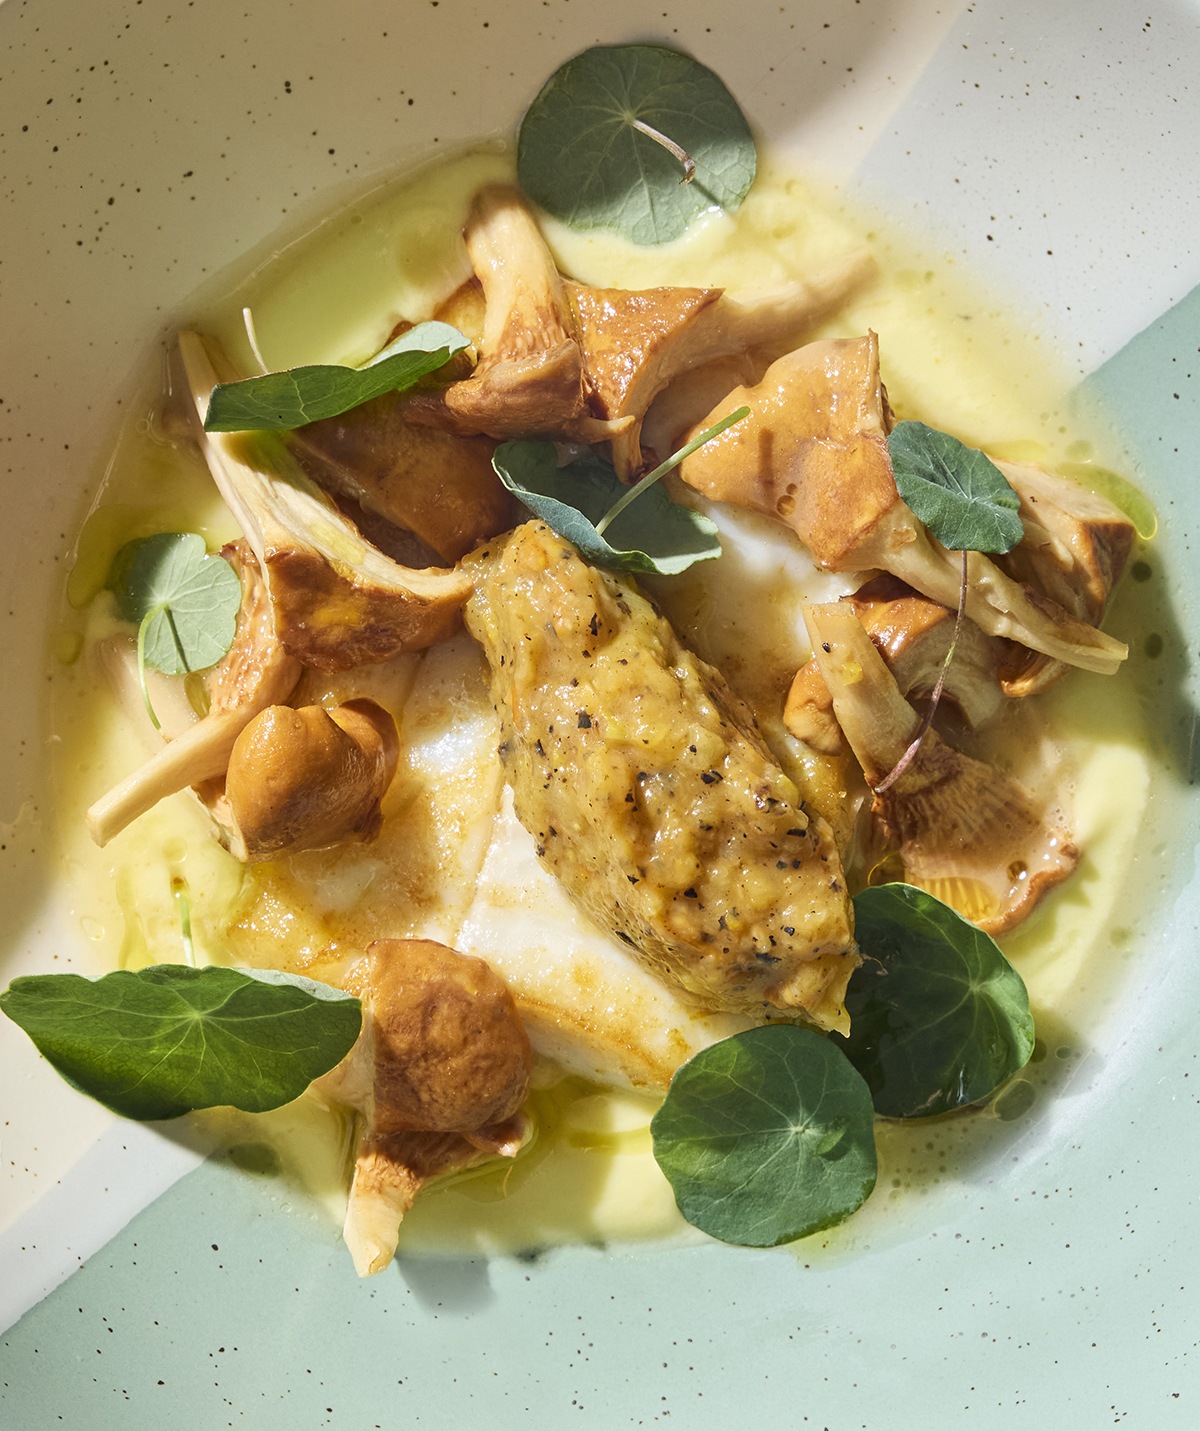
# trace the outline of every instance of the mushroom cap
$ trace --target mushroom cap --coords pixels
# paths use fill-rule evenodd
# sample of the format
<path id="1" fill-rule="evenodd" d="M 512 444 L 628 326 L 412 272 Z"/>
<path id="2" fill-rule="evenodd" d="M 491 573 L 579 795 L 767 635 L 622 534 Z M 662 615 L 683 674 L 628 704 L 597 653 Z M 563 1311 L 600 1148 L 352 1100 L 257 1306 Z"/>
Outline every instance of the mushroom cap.
<path id="1" fill-rule="evenodd" d="M 444 562 L 454 563 L 485 539 L 512 527 L 518 508 L 491 466 L 496 443 L 490 438 L 465 436 L 412 422 L 407 412 L 405 396 L 389 393 L 339 416 L 311 423 L 294 433 L 290 445 L 307 473 L 322 485 L 347 496 L 399 528 L 414 533 Z"/>
<path id="2" fill-rule="evenodd" d="M 569 282 L 565 287 L 574 315 L 589 390 L 603 417 L 628 420 L 628 428 L 612 438 L 614 467 L 623 480 L 631 480 L 644 466 L 640 438 L 642 421 L 656 396 L 683 374 L 734 356 L 742 359 L 752 349 L 770 356 L 795 343 L 803 330 L 837 307 L 875 271 L 870 255 L 857 251 L 805 279 L 734 297 L 712 288 L 667 287 L 644 290 L 599 289 Z M 765 357 L 754 368 L 760 374 Z"/>
<path id="3" fill-rule="evenodd" d="M 999 467 L 1018 495 L 1025 535 L 1018 547 L 996 561 L 1013 579 L 1045 594 L 1070 614 L 1096 625 L 1102 620 L 1111 592 L 1122 574 L 1132 550 L 1137 531 L 1128 517 L 1108 499 L 1071 480 L 1029 465 L 998 462 Z M 1006 695 L 1024 696 L 1046 688 L 1065 671 L 1064 663 L 1017 648 L 1011 648 L 1000 670 Z"/>
<path id="4" fill-rule="evenodd" d="M 805 613 L 816 660 L 832 698 L 838 720 L 871 788 L 882 786 L 904 756 L 910 763 L 884 790 L 876 790 L 874 810 L 884 842 L 898 853 L 907 881 L 925 887 L 992 934 L 1012 927 L 1030 912 L 1045 890 L 1071 874 L 1079 854 L 1061 811 L 989 763 L 966 756 L 929 729 L 914 756 L 907 753 L 922 724 L 851 607 L 841 602 L 807 607 Z"/>
<path id="5" fill-rule="evenodd" d="M 756 387 L 735 389 L 699 424 L 697 432 L 746 404 L 751 415 L 690 454 L 678 467 L 681 479 L 709 497 L 750 507 L 777 518 L 795 531 L 821 566 L 834 571 L 887 570 L 942 606 L 956 607 L 961 576 L 957 556 L 941 546 L 898 496 L 886 440 L 892 418 L 880 377 L 877 338 L 870 331 L 864 338 L 813 342 L 775 361 Z M 1007 638 L 1055 660 L 1105 674 L 1113 673 L 1128 654 L 1127 648 L 1034 587 L 1025 586 L 979 552 L 968 556 L 967 614 L 987 635 Z"/>
<path id="6" fill-rule="evenodd" d="M 996 672 L 996 643 L 973 622 L 965 620 L 955 636 L 955 612 L 919 593 L 895 577 L 885 574 L 872 579 L 843 600 L 852 607 L 883 656 L 905 697 L 931 695 L 940 676 L 949 647 L 954 641 L 954 656 L 946 673 L 943 698 L 951 702 L 974 729 L 996 715 L 1004 700 Z"/>
<path id="7" fill-rule="evenodd" d="M 472 585 L 463 572 L 403 567 L 374 547 L 303 470 L 279 433 L 201 433 L 202 451 L 221 495 L 240 525 L 267 581 L 278 638 L 287 651 L 306 664 L 329 672 L 387 659 L 403 650 L 422 649 L 446 638 L 455 631 Z M 202 420 L 218 376 L 211 356 L 197 333 L 180 333 L 179 350 L 198 417 Z"/>
<path id="8" fill-rule="evenodd" d="M 463 236 L 485 300 L 479 360 L 472 375 L 437 392 L 415 393 L 406 406 L 415 420 L 502 439 L 562 431 L 584 413 L 583 363 L 557 269 L 523 196 L 512 186 L 495 184 L 483 187 L 474 198 Z"/>
<path id="9" fill-rule="evenodd" d="M 757 386 L 735 388 L 698 426 L 698 430 L 715 423 L 742 405 L 750 406 L 750 415 L 702 446 L 679 465 L 682 481 L 711 498 L 750 507 L 791 525 L 819 564 L 831 570 L 853 569 L 852 556 L 863 539 L 900 503 L 886 446 L 889 414 L 880 375 L 877 336 L 871 332 L 860 338 L 822 340 L 799 348 L 772 363 Z"/>
<path id="10" fill-rule="evenodd" d="M 377 1135 L 416 1130 L 473 1134 L 516 1117 L 526 1096 L 533 1062 L 530 1044 L 508 987 L 483 960 L 425 939 L 375 940 L 358 972 L 361 993 L 369 1009 L 374 1042 L 373 1133 Z"/>
<path id="11" fill-rule="evenodd" d="M 253 861 L 374 835 L 381 820 L 381 802 L 394 774 L 398 758 L 398 739 L 393 718 L 381 706 L 364 698 L 334 708 L 271 706 L 253 719 L 238 736 L 229 759 L 224 795 L 234 833 L 231 848 L 242 858 Z"/>

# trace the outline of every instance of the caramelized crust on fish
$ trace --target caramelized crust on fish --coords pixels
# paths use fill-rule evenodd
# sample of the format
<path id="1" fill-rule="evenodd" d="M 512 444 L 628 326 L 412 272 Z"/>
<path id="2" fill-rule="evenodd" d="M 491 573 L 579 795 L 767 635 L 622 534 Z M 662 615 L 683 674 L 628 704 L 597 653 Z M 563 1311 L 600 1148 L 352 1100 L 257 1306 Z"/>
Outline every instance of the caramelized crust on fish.
<path id="1" fill-rule="evenodd" d="M 795 787 L 770 757 L 749 714 L 715 671 L 682 647 L 670 627 L 631 585 L 587 566 L 570 545 L 539 523 L 528 523 L 480 559 L 477 587 L 465 617 L 486 651 L 502 730 L 501 754 L 521 821 L 535 837 L 539 855 L 583 910 L 630 945 L 655 971 L 711 1009 L 800 1012 L 823 1028 L 844 1029 L 843 991 L 857 960 L 841 863 L 827 824 L 803 809 Z"/>

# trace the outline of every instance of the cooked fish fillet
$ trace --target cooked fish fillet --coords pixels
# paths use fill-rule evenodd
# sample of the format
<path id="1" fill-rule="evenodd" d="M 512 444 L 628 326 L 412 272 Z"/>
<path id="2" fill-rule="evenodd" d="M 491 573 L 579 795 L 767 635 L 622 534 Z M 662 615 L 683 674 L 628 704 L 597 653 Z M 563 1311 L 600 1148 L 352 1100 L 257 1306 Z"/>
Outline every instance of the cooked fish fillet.
<path id="1" fill-rule="evenodd" d="M 718 673 L 682 647 L 669 625 L 631 585 L 594 569 L 545 525 L 530 522 L 479 558 L 480 572 L 465 619 L 487 655 L 502 733 L 500 752 L 520 820 L 535 837 L 538 854 L 582 909 L 629 945 L 654 971 L 710 1009 L 764 1013 L 776 1010 L 802 1013 L 824 1028 L 844 1028 L 843 989 L 857 962 L 842 866 L 828 825 L 803 809 L 795 786 L 770 756 L 747 710 Z"/>
<path id="2" fill-rule="evenodd" d="M 225 933 L 237 958 L 251 964 L 277 964 L 282 948 L 290 951 L 296 971 L 332 980 L 376 938 L 432 938 L 484 959 L 508 983 L 536 1051 L 572 1073 L 604 1083 L 663 1090 L 679 1065 L 708 1045 L 757 1021 L 738 1014 L 705 1014 L 637 961 L 629 948 L 582 913 L 538 860 L 532 839 L 516 818 L 497 755 L 501 731 L 488 694 L 485 663 L 475 642 L 464 633 L 420 657 L 400 658 L 410 668 L 406 682 L 380 682 L 380 667 L 365 668 L 363 692 L 389 704 L 401 728 L 401 766 L 385 804 L 385 822 L 376 843 L 288 857 L 267 871 L 250 871 L 240 913 Z M 356 690 L 340 684 L 332 693 L 342 699 Z"/>

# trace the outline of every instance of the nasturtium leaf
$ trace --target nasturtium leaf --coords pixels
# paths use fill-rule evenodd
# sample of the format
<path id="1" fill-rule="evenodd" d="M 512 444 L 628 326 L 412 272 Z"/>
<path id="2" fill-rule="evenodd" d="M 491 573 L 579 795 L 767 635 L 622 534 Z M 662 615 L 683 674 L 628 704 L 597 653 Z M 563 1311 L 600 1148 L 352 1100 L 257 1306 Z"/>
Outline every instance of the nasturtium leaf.
<path id="1" fill-rule="evenodd" d="M 449 324 L 425 321 L 402 334 L 361 369 L 334 365 L 306 365 L 214 387 L 204 424 L 207 431 L 292 430 L 317 420 L 336 416 L 386 393 L 406 390 L 435 372 L 468 346 L 469 340 Z"/>
<path id="2" fill-rule="evenodd" d="M 1025 1065 L 1033 1050 L 1034 1026 L 1025 985 L 992 938 L 941 901 L 910 885 L 896 883 L 863 889 L 854 899 L 856 936 L 866 960 L 853 976 L 845 999 L 852 1026 L 844 1051 L 869 1085 L 877 1112 L 892 1118 L 922 1118 L 980 1102 Z"/>
<path id="3" fill-rule="evenodd" d="M 640 245 L 660 244 L 679 237 L 697 214 L 712 207 L 735 210 L 751 186 L 756 172 L 755 146 L 744 116 L 722 81 L 713 72 L 689 56 L 662 46 L 638 44 L 592 47 L 567 62 L 549 78 L 525 115 L 518 138 L 518 177 L 526 195 L 572 228 L 613 230 Z M 695 165 L 693 178 L 685 184 L 683 165 L 662 143 L 633 127 L 639 120 L 683 149 Z"/>
<path id="4" fill-rule="evenodd" d="M 612 521 L 602 537 L 594 526 L 630 489 L 622 484 L 611 467 L 588 450 L 560 467 L 557 448 L 551 442 L 517 441 L 500 444 L 493 457 L 493 466 L 505 486 L 534 514 L 575 545 L 586 560 L 605 568 L 635 573 L 676 574 L 699 561 L 718 557 L 721 552 L 716 526 L 705 516 L 672 500 L 660 485 L 650 487 Z"/>
<path id="5" fill-rule="evenodd" d="M 942 545 L 952 550 L 1005 554 L 1018 544 L 1024 535 L 1018 496 L 999 469 L 983 452 L 969 447 L 952 436 L 917 422 L 908 421 L 897 424 L 887 439 L 897 489 L 905 502 Z"/>
<path id="6" fill-rule="evenodd" d="M 860 1207 L 876 1183 L 876 1163 L 871 1096 L 864 1082 L 833 1042 L 811 1030 L 791 1025 L 773 1025 L 734 1035 L 700 1052 L 675 1073 L 665 1100 L 651 1124 L 655 1157 L 671 1184 L 682 1215 L 696 1227 L 723 1241 L 746 1246 L 773 1246 L 823 1230 L 844 1220 Z"/>
<path id="7" fill-rule="evenodd" d="M 107 585 L 115 594 L 119 613 L 127 620 L 144 627 L 140 639 L 145 663 L 170 675 L 203 670 L 218 662 L 232 645 L 241 598 L 241 582 L 232 567 L 222 556 L 209 554 L 203 538 L 193 533 L 163 533 L 129 542 L 116 553 Z"/>
<path id="8" fill-rule="evenodd" d="M 72 973 L 18 977 L 0 996 L 0 1009 L 29 1035 L 41 1053 L 71 1083 L 120 1115 L 140 1120 L 168 1119 L 205 1107 L 230 1106 L 255 1113 L 278 1107 L 299 1096 L 312 1080 L 333 1068 L 353 1046 L 362 1024 L 359 1000 L 311 980 L 274 971 L 245 971 L 215 966 L 158 965 L 133 972 L 120 970 L 92 980 Z"/>

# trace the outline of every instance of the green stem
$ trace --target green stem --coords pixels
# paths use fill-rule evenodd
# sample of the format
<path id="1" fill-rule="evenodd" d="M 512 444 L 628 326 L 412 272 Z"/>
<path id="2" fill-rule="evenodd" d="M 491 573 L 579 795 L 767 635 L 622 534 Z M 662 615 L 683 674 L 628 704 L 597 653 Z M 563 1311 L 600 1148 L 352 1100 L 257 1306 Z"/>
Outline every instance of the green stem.
<path id="1" fill-rule="evenodd" d="M 914 738 L 892 770 L 881 783 L 873 788 L 875 794 L 885 793 L 905 772 L 913 762 L 926 735 L 931 726 L 943 692 L 948 672 L 953 658 L 964 618 L 968 585 L 968 551 L 961 552 L 962 570 L 959 601 L 952 639 L 946 654 L 925 715 Z"/>
<path id="2" fill-rule="evenodd" d="M 637 482 L 595 523 L 595 531 L 602 536 L 610 524 L 635 500 L 700 447 L 749 415 L 751 409 L 747 406 L 742 406 L 694 438 Z"/>
<path id="3" fill-rule="evenodd" d="M 149 622 L 162 608 L 158 607 L 146 612 L 139 624 L 137 638 L 137 655 L 139 684 L 145 708 L 152 724 L 156 730 L 161 730 L 161 724 L 153 708 L 148 689 L 146 677 L 145 646 L 145 633 Z"/>
<path id="4" fill-rule="evenodd" d="M 174 876 L 171 881 L 173 894 L 176 902 L 180 920 L 182 944 L 185 962 L 190 967 L 196 967 L 196 962 L 191 923 L 190 906 L 186 882 L 180 876 Z"/>
<path id="5" fill-rule="evenodd" d="M 691 156 L 678 144 L 660 131 L 637 118 L 633 118 L 630 122 L 634 129 L 650 138 L 668 151 L 681 165 L 684 171 L 680 183 L 690 183 L 694 177 L 696 165 Z"/>
<path id="6" fill-rule="evenodd" d="M 158 608 L 165 615 L 178 656 L 181 665 L 185 673 L 191 673 L 192 669 L 176 625 L 173 609 L 168 601 Z"/>

